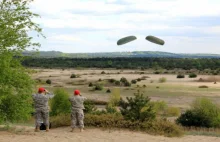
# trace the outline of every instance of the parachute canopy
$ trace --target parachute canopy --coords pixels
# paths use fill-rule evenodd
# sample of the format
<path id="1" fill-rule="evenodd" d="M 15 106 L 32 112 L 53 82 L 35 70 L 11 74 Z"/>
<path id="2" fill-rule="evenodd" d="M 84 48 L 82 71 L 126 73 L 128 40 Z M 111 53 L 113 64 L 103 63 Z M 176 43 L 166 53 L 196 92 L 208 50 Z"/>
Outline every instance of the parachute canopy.
<path id="1" fill-rule="evenodd" d="M 122 38 L 117 41 L 117 45 L 122 45 L 135 40 L 138 39 L 134 36 L 129 36 Z"/>
<path id="2" fill-rule="evenodd" d="M 156 44 L 163 45 L 164 45 L 165 42 L 163 40 L 153 36 L 150 35 L 146 37 L 146 41 L 147 40 Z"/>

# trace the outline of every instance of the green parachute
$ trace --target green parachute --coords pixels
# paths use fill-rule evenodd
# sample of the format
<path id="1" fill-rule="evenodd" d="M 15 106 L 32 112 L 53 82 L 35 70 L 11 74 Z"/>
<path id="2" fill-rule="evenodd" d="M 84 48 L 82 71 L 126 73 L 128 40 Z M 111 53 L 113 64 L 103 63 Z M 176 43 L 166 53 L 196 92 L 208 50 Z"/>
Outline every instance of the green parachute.
<path id="1" fill-rule="evenodd" d="M 149 35 L 149 36 L 146 37 L 146 41 L 147 40 L 153 43 L 161 45 L 164 45 L 165 43 L 163 40 L 158 38 L 154 36 Z"/>
<path id="2" fill-rule="evenodd" d="M 117 41 L 117 45 L 122 45 L 135 40 L 138 39 L 134 36 L 129 36 L 122 38 Z"/>

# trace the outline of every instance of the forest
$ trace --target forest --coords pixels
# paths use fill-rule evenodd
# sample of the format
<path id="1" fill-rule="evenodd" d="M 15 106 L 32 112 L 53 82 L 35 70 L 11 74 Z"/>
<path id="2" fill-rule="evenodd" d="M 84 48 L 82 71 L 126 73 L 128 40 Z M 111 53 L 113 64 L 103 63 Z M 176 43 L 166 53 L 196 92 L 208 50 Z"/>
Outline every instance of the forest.
<path id="1" fill-rule="evenodd" d="M 215 70 L 219 70 L 220 64 L 220 60 L 216 58 L 199 58 L 197 59 L 191 58 L 143 58 L 139 57 L 135 58 L 120 57 L 116 58 L 67 58 L 63 57 L 55 58 L 35 58 L 27 57 L 22 63 L 24 66 L 28 67 L 32 67 L 53 68 L 81 68 L 106 68 L 127 69 L 147 69 L 152 68 L 157 70 L 158 69 L 164 69 L 171 70 L 177 68 L 186 70 L 193 69 L 203 70 L 208 69 Z"/>

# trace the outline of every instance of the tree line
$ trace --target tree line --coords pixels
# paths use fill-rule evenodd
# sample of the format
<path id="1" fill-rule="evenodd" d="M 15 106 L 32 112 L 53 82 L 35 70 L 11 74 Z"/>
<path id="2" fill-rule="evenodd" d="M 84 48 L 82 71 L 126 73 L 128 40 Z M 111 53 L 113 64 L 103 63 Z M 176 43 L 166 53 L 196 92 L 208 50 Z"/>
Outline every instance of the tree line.
<path id="1" fill-rule="evenodd" d="M 79 67 L 86 68 L 107 68 L 128 69 L 146 69 L 150 68 L 159 69 L 161 68 L 170 70 L 173 69 L 178 68 L 186 70 L 193 69 L 203 70 L 206 69 L 216 70 L 219 69 L 220 65 L 220 60 L 216 58 L 206 59 L 208 58 L 201 58 L 197 59 L 189 58 L 129 58 L 125 57 L 111 58 L 65 58 L 30 58 L 30 57 L 25 59 L 22 63 L 24 66 L 28 67 L 32 67 L 53 68 L 75 68 Z"/>

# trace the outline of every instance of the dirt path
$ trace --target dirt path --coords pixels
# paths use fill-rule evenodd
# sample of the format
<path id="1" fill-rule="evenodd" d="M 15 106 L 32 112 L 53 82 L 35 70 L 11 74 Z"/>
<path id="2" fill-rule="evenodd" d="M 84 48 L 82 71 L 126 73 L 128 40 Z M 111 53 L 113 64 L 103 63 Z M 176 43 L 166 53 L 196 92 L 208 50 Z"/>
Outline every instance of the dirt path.
<path id="1" fill-rule="evenodd" d="M 73 133 L 69 132 L 70 129 L 66 127 L 63 128 L 53 129 L 48 132 L 49 133 L 43 132 L 41 132 L 37 133 L 33 132 L 33 128 L 25 129 L 26 132 L 21 133 L 21 132 L 18 134 L 14 134 L 6 132 L 0 132 L 0 142 L 75 142 L 73 141 L 80 142 L 147 142 L 199 142 L 220 142 L 220 138 L 216 137 L 198 136 L 185 136 L 181 138 L 169 138 L 161 136 L 154 136 L 143 133 L 138 132 L 134 132 L 122 130 L 110 131 L 110 132 L 106 130 L 104 131 L 100 129 L 87 129 L 82 133 L 81 133 L 77 130 Z"/>

